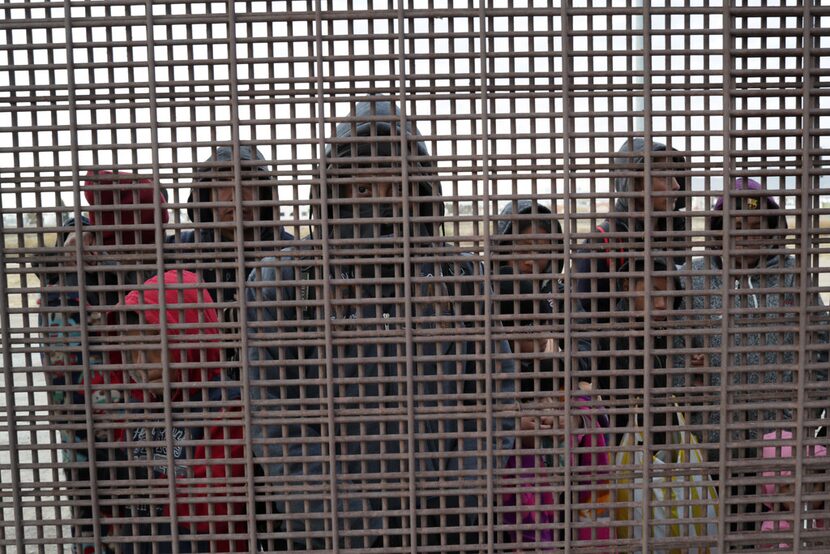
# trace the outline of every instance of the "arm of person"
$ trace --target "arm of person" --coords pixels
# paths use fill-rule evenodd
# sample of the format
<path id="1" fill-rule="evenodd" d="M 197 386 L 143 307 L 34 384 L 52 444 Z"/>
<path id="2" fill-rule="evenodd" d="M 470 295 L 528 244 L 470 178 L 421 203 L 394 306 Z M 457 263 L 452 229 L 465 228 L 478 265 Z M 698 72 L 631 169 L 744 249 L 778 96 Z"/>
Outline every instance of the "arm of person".
<path id="1" fill-rule="evenodd" d="M 503 356 L 511 352 L 506 341 L 494 341 L 491 372 L 493 383 L 491 390 L 494 397 L 492 409 L 494 434 L 493 449 L 502 455 L 493 455 L 491 463 L 496 470 L 506 467 L 509 457 L 509 452 L 515 448 L 515 434 L 517 423 L 515 415 L 515 366 L 510 356 Z M 479 437 L 478 420 L 466 417 L 463 421 L 464 434 L 460 445 L 465 479 L 476 480 L 483 478 L 487 462 L 485 457 L 487 453 L 484 444 L 484 439 Z M 481 504 L 479 495 L 467 494 L 463 500 L 464 504 L 466 525 L 472 527 L 481 523 L 478 516 L 486 506 Z M 476 390 L 476 381 L 469 378 L 464 381 L 465 398 L 483 398 Z M 484 362 L 469 361 L 465 364 L 468 378 L 476 374 L 476 364 Z"/>
<path id="2" fill-rule="evenodd" d="M 562 432 L 566 430 L 566 418 L 564 393 L 556 394 L 552 393 L 536 402 L 529 403 L 534 409 L 532 414 L 520 417 L 519 428 L 523 431 L 537 431 L 536 435 L 524 435 L 521 442 L 523 448 L 537 448 L 536 440 L 538 436 L 550 435 L 557 432 Z M 582 420 L 577 413 L 577 406 L 571 404 L 570 429 L 572 433 L 577 434 Z M 580 391 L 589 392 L 593 390 L 593 385 L 586 381 L 578 381 L 577 385 Z M 574 441 L 575 445 L 580 441 Z"/>
<path id="3" fill-rule="evenodd" d="M 325 410 L 321 387 L 316 381 L 319 376 L 318 366 L 308 360 L 301 365 L 297 362 L 302 346 L 277 345 L 276 337 L 280 330 L 291 332 L 294 328 L 275 325 L 278 320 L 283 325 L 295 320 L 299 325 L 302 311 L 292 305 L 296 298 L 292 284 L 281 285 L 281 271 L 275 267 L 264 267 L 259 277 L 254 270 L 249 278 L 246 293 L 249 345 L 248 355 L 253 419 L 251 430 L 254 455 L 270 480 L 278 489 L 273 505 L 277 512 L 291 516 L 285 518 L 285 530 L 291 532 L 298 548 L 318 550 L 327 548 L 328 525 L 332 509 L 339 513 L 360 513 L 363 509 L 360 499 L 340 500 L 338 506 L 330 507 L 328 501 L 329 477 L 327 441 L 320 424 L 321 418 L 310 417 L 309 412 Z M 314 406 L 315 399 L 320 399 L 318 406 Z"/>
<path id="4" fill-rule="evenodd" d="M 818 367 L 814 375 L 817 382 L 826 384 L 830 378 L 828 374 L 830 371 L 830 331 L 830 313 L 821 298 L 820 294 L 814 294 L 812 305 L 819 308 L 813 319 L 818 322 L 817 329 L 813 337 L 817 347 L 815 357 Z M 830 417 L 830 398 L 826 397 L 821 399 L 820 407 L 816 408 L 816 413 L 814 414 L 817 419 L 824 419 L 824 423 L 821 426 L 826 434 L 827 422 Z M 809 371 L 806 375 L 810 375 Z"/>

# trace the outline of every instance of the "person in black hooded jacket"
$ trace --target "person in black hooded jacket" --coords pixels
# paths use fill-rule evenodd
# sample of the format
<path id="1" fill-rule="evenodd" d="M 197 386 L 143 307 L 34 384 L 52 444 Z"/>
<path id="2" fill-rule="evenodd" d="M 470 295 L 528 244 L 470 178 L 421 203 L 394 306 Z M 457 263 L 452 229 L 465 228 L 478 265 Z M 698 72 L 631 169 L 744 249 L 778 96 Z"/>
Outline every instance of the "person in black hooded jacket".
<path id="1" fill-rule="evenodd" d="M 209 286 L 211 295 L 219 303 L 230 303 L 236 300 L 239 279 L 244 279 L 244 275 L 237 279 L 236 231 L 238 215 L 243 219 L 246 258 L 258 258 L 251 253 L 273 247 L 276 238 L 281 241 L 293 240 L 293 236 L 278 225 L 271 202 L 274 197 L 276 187 L 262 153 L 251 145 L 244 144 L 239 147 L 238 158 L 242 173 L 239 188 L 242 194 L 242 213 L 236 214 L 234 204 L 237 188 L 234 181 L 234 169 L 237 163 L 234 149 L 229 146 L 218 146 L 211 156 L 198 166 L 197 173 L 201 176 L 193 183 L 188 202 L 187 214 L 196 228 L 168 236 L 166 240 L 170 244 L 195 246 L 167 246 L 166 250 L 179 258 L 197 261 L 200 279 Z M 222 321 L 237 320 L 235 316 L 222 312 Z"/>
<path id="2" fill-rule="evenodd" d="M 195 229 L 168 236 L 166 250 L 168 259 L 180 263 L 183 268 L 196 272 L 216 302 L 221 324 L 236 324 L 239 320 L 238 284 L 244 281 L 247 271 L 238 267 L 237 244 L 243 242 L 246 262 L 257 260 L 267 251 L 272 251 L 277 241 L 291 241 L 294 237 L 278 225 L 271 202 L 276 192 L 276 187 L 262 153 L 251 145 L 244 144 L 239 147 L 238 161 L 241 171 L 239 190 L 235 184 L 234 173 L 237 162 L 234 149 L 228 146 L 217 147 L 209 159 L 201 163 L 196 173 L 203 175 L 192 184 L 187 211 Z M 239 357 L 238 348 L 225 348 L 225 361 L 237 361 Z M 238 215 L 234 206 L 237 189 L 242 192 L 242 212 Z M 237 221 L 240 215 L 243 222 L 244 234 L 240 241 L 236 240 Z M 232 379 L 238 378 L 238 368 L 230 368 L 227 375 Z"/>
<path id="3" fill-rule="evenodd" d="M 513 448 L 514 413 L 510 413 L 515 383 L 508 345 L 503 341 L 489 341 L 475 275 L 483 276 L 484 269 L 445 247 L 439 230 L 444 206 L 426 145 L 390 100 L 375 99 L 356 103 L 354 112 L 340 123 L 326 150 L 319 185 L 312 186 L 312 232 L 301 246 L 286 249 L 250 272 L 247 293 L 251 399 L 254 407 L 252 433 L 255 454 L 274 493 L 265 525 L 277 537 L 262 546 L 266 549 L 320 550 L 334 547 L 389 550 L 414 543 L 418 548 L 430 545 L 445 553 L 460 549 L 459 544 L 487 544 L 485 514 L 493 499 L 487 498 L 483 478 L 487 467 L 505 463 L 505 456 L 489 457 L 484 431 L 491 406 L 496 451 L 508 452 Z M 484 386 L 488 380 L 499 399 L 488 400 Z"/>
<path id="4" fill-rule="evenodd" d="M 686 230 L 686 218 L 680 213 L 685 207 L 685 197 L 680 194 L 686 189 L 686 159 L 660 142 L 651 140 L 651 213 L 647 222 L 644 178 L 646 142 L 642 137 L 625 141 L 612 162 L 616 175 L 613 180 L 614 190 L 618 195 L 614 200 L 607 218 L 596 229 L 596 234 L 587 240 L 574 259 L 572 270 L 576 280 L 574 289 L 578 295 L 574 310 L 595 313 L 595 321 L 606 322 L 616 291 L 612 290 L 613 274 L 627 259 L 626 252 L 642 251 L 645 232 L 651 234 L 653 248 L 671 257 L 672 243 L 686 240 L 679 234 Z M 682 250 L 675 253 L 674 264 L 683 264 Z M 600 276 L 590 277 L 579 275 L 590 273 L 600 274 Z M 680 249 L 687 248 L 678 244 Z"/>
<path id="5" fill-rule="evenodd" d="M 554 307 L 558 296 L 562 291 L 561 274 L 564 266 L 561 224 L 548 207 L 534 200 L 522 199 L 510 202 L 501 210 L 492 240 L 493 246 L 492 251 L 495 262 L 493 269 L 495 274 L 508 275 L 513 274 L 538 282 L 538 292 L 550 297 L 550 312 Z"/>
<path id="6" fill-rule="evenodd" d="M 617 412 L 612 420 L 612 427 L 623 427 L 634 424 L 630 416 L 638 414 L 643 405 L 643 390 L 646 385 L 646 361 L 641 353 L 645 350 L 644 320 L 646 311 L 651 312 L 651 363 L 649 385 L 652 391 L 652 406 L 665 406 L 670 403 L 665 390 L 670 381 L 666 370 L 672 367 L 673 361 L 668 355 L 669 348 L 676 346 L 675 341 L 669 342 L 667 330 L 673 317 L 671 311 L 682 309 L 683 297 L 674 293 L 683 290 L 680 278 L 672 274 L 675 266 L 663 257 L 652 257 L 651 262 L 651 292 L 645 290 L 646 261 L 642 258 L 627 262 L 618 269 L 617 288 L 623 293 L 615 305 L 614 313 L 608 328 L 600 334 L 587 318 L 575 326 L 578 339 L 576 361 L 580 372 L 589 373 L 596 378 L 598 388 L 611 412 Z M 665 414 L 655 413 L 652 419 L 652 426 L 666 426 Z M 656 432 L 653 436 L 654 444 L 665 443 L 665 432 Z M 650 297 L 651 305 L 646 306 Z"/>
<path id="7" fill-rule="evenodd" d="M 507 203 L 500 212 L 492 239 L 492 265 L 496 283 L 496 317 L 511 334 L 510 345 L 523 375 L 522 391 L 533 391 L 533 379 L 523 374 L 535 373 L 534 367 L 543 366 L 545 372 L 553 372 L 556 357 L 553 353 L 561 343 L 553 340 L 557 332 L 556 317 L 561 314 L 563 305 L 561 300 L 562 284 L 560 277 L 564 262 L 562 256 L 561 225 L 548 207 L 534 200 L 522 199 Z"/>

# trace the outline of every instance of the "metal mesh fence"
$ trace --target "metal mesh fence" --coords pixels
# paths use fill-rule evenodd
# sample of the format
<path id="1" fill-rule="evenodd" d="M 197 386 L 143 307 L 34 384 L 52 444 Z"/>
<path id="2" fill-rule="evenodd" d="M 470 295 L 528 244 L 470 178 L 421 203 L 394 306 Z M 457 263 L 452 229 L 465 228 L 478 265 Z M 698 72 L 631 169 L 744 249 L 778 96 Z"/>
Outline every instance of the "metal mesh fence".
<path id="1" fill-rule="evenodd" d="M 830 537 L 827 441 L 828 282 L 830 9 L 819 2 L 582 2 L 395 0 L 133 2 L 131 0 L 0 3 L 0 201 L 2 208 L 0 311 L 3 363 L 0 375 L 0 552 L 194 552 L 322 550 L 342 552 L 626 552 L 829 551 Z"/>

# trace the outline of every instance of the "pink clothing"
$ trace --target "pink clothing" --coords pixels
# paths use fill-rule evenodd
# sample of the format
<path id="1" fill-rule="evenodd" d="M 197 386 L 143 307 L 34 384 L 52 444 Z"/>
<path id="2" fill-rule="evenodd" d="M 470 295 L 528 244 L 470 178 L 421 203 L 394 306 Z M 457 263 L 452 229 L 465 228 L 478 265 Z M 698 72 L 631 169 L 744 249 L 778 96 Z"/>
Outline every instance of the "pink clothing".
<path id="1" fill-rule="evenodd" d="M 773 444 L 763 447 L 761 453 L 762 458 L 768 460 L 774 460 L 786 458 L 793 458 L 793 447 L 788 445 L 776 445 L 775 442 L 791 441 L 793 437 L 791 431 L 775 431 L 764 434 L 763 439 Z M 761 532 L 786 532 L 792 528 L 792 521 L 785 519 L 766 520 L 761 523 Z M 767 481 L 761 485 L 761 492 L 766 496 L 776 496 L 784 494 L 779 489 L 780 484 Z M 805 457 L 823 457 L 827 455 L 827 448 L 821 445 L 811 445 Z M 824 528 L 824 519 L 812 519 L 810 509 L 802 513 L 809 518 L 808 528 Z M 791 470 L 779 470 L 777 471 L 763 471 L 762 476 L 769 478 L 791 476 Z M 775 502 L 764 502 L 770 513 L 780 511 L 779 503 Z M 793 544 L 781 543 L 778 548 L 791 548 Z M 822 509 L 821 513 L 826 516 L 826 510 Z"/>
<path id="2" fill-rule="evenodd" d="M 526 454 L 513 456 L 508 461 L 507 470 L 515 470 L 515 487 L 520 490 L 503 494 L 503 504 L 507 507 L 516 507 L 516 511 L 506 511 L 503 516 L 504 523 L 510 527 L 519 523 L 523 525 L 534 525 L 535 529 L 521 530 L 521 542 L 525 544 L 534 543 L 551 543 L 557 540 L 555 524 L 565 522 L 565 517 L 561 506 L 562 500 L 543 482 L 546 467 L 554 465 L 564 467 L 563 460 L 547 464 L 547 455 Z M 609 453 L 605 450 L 597 452 L 582 452 L 578 450 L 607 446 L 605 435 L 601 432 L 587 433 L 583 430 L 597 430 L 602 429 L 595 416 L 580 415 L 580 431 L 571 436 L 572 459 L 570 464 L 577 476 L 576 481 L 581 484 L 598 484 L 607 483 L 607 477 L 597 478 L 596 467 L 610 465 Z M 573 535 L 578 540 L 602 540 L 611 538 L 611 530 L 607 523 L 607 509 L 600 506 L 609 500 L 608 490 L 581 490 L 573 500 L 574 504 L 594 504 L 591 508 L 573 510 L 572 523 L 593 523 L 593 525 L 576 529 Z M 510 542 L 516 542 L 520 539 L 516 530 L 509 530 L 507 534 Z M 589 402 L 589 398 L 580 396 L 579 401 Z M 588 406 L 579 406 L 579 410 L 587 410 Z M 581 472 L 579 467 L 587 467 Z"/>

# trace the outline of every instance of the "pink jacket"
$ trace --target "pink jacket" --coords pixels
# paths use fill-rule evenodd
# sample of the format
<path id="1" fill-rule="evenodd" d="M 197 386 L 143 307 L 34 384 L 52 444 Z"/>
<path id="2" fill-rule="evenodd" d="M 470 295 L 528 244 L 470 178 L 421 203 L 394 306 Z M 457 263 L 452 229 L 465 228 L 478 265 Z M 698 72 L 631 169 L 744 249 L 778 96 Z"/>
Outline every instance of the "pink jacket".
<path id="1" fill-rule="evenodd" d="M 764 434 L 763 439 L 771 444 L 762 448 L 762 458 L 768 460 L 776 460 L 784 458 L 793 458 L 793 447 L 788 445 L 779 445 L 783 441 L 791 441 L 793 437 L 791 431 L 775 431 Z M 762 522 L 761 528 L 762 532 L 783 532 L 792 529 L 792 521 L 785 519 L 767 520 Z M 783 494 L 778 488 L 779 484 L 766 481 L 761 486 L 761 492 L 766 496 L 774 496 Z M 807 457 L 823 457 L 827 455 L 827 448 L 821 445 L 814 445 L 809 448 Z M 767 478 L 790 476 L 792 471 L 786 470 L 765 471 L 761 474 Z M 813 519 L 810 526 L 816 528 L 824 527 L 824 519 Z M 778 509 L 775 502 L 765 502 L 765 506 L 769 509 L 769 513 L 775 513 Z M 791 544 L 781 543 L 779 548 L 791 548 Z M 822 510 L 822 514 L 826 514 L 826 510 Z"/>

